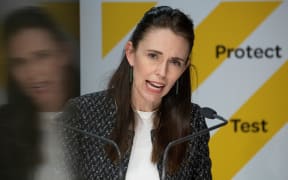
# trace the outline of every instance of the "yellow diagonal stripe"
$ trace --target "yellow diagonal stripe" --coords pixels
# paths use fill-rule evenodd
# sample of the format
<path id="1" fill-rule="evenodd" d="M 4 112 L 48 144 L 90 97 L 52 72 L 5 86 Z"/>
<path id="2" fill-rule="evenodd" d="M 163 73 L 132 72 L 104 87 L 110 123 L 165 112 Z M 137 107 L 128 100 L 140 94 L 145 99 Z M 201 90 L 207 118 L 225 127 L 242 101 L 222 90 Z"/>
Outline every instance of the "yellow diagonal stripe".
<path id="1" fill-rule="evenodd" d="M 211 152 L 211 156 L 213 164 L 213 175 L 215 180 L 226 180 L 230 179 L 266 144 L 272 137 L 278 131 L 288 122 L 288 115 L 286 109 L 288 106 L 288 98 L 287 94 L 288 90 L 288 86 L 287 82 L 288 78 L 288 59 L 285 64 L 249 99 L 241 108 L 238 112 L 234 114 L 229 123 L 229 125 L 217 132 L 212 138 L 210 144 Z M 240 119 L 241 123 L 236 124 L 237 132 L 235 132 L 235 123 L 230 122 L 233 119 Z M 258 127 L 258 133 L 256 127 Z"/>
<path id="2" fill-rule="evenodd" d="M 80 18 L 79 7 L 79 3 L 73 2 L 47 2 L 42 4 L 48 10 L 51 15 L 60 25 L 63 30 L 64 28 L 64 31 L 69 33 L 75 38 L 79 39 L 80 35 Z"/>
<path id="3" fill-rule="evenodd" d="M 155 6 L 156 2 L 103 2 L 102 5 L 102 57 L 105 57 L 118 42 L 131 30 L 142 17 L 145 12 L 152 7 Z"/>
<path id="4" fill-rule="evenodd" d="M 222 2 L 199 24 L 195 31 L 195 46 L 193 50 L 193 64 L 195 64 L 198 70 L 198 86 L 222 63 L 225 58 L 226 57 L 222 56 L 216 59 L 215 54 L 215 49 L 218 44 L 223 44 L 227 46 L 237 48 L 265 19 L 275 8 L 279 6 L 281 2 Z"/>

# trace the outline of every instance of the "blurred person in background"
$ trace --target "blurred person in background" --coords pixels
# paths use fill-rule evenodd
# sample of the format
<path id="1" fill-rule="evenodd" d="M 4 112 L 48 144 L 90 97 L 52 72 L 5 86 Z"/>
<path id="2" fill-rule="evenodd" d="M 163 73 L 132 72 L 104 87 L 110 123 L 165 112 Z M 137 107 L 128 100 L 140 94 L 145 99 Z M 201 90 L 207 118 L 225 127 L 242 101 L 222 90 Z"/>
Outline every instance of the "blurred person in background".
<path id="1" fill-rule="evenodd" d="M 4 21 L 2 39 L 6 57 L 8 77 L 7 86 L 8 102 L 0 108 L 0 141 L 1 145 L 0 154 L 0 179 L 61 179 L 62 170 L 53 165 L 57 164 L 55 160 L 62 161 L 54 154 L 61 154 L 58 144 L 53 121 L 57 112 L 61 111 L 63 106 L 68 99 L 79 95 L 79 80 L 78 51 L 76 44 L 68 34 L 62 30 L 60 26 L 56 23 L 46 11 L 40 7 L 24 7 L 9 14 Z"/>

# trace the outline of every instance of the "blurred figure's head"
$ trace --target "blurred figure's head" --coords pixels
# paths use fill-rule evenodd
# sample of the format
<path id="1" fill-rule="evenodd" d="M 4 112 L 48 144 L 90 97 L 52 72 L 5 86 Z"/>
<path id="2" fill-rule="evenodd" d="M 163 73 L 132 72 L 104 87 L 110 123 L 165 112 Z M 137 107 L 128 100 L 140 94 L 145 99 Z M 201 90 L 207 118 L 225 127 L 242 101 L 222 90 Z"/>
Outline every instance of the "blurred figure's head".
<path id="1" fill-rule="evenodd" d="M 3 40 L 7 58 L 8 68 L 8 87 L 9 101 L 17 101 L 17 97 L 19 93 L 25 98 L 30 100 L 36 106 L 38 111 L 59 111 L 63 106 L 66 100 L 70 97 L 74 95 L 78 85 L 76 76 L 71 73 L 74 65 L 73 58 L 75 58 L 72 48 L 72 44 L 66 33 L 63 32 L 59 25 L 55 23 L 48 13 L 39 7 L 26 7 L 11 13 L 4 21 L 4 26 Z"/>

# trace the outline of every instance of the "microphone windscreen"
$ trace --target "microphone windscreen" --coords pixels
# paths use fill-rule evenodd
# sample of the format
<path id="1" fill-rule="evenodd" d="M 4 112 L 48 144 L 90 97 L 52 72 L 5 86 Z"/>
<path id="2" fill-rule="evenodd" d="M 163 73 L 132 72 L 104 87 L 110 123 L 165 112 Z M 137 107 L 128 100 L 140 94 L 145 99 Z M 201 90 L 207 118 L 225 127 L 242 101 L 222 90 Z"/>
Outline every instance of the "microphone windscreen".
<path id="1" fill-rule="evenodd" d="M 205 107 L 201 108 L 201 113 L 205 118 L 214 119 L 215 119 L 216 114 L 217 115 L 216 111 L 208 107 Z"/>

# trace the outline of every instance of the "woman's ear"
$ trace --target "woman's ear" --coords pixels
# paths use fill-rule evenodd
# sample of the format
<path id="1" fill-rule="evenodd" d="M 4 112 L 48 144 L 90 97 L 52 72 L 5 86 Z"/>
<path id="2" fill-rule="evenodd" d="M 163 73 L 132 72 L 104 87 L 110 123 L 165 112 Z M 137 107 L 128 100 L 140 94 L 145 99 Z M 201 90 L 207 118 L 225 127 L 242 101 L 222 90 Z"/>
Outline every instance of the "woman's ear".
<path id="1" fill-rule="evenodd" d="M 191 61 L 189 59 L 188 61 L 185 66 L 186 66 L 185 69 L 185 71 L 188 67 L 189 69 L 191 65 Z"/>
<path id="2" fill-rule="evenodd" d="M 135 52 L 133 47 L 133 43 L 130 41 L 128 41 L 125 46 L 125 54 L 129 64 L 131 65 L 129 66 L 134 66 Z"/>
<path id="3" fill-rule="evenodd" d="M 184 71 L 188 68 L 190 68 L 191 64 L 191 57 L 189 56 L 185 65 L 185 70 Z M 192 66 L 193 66 L 193 65 L 192 64 Z"/>

